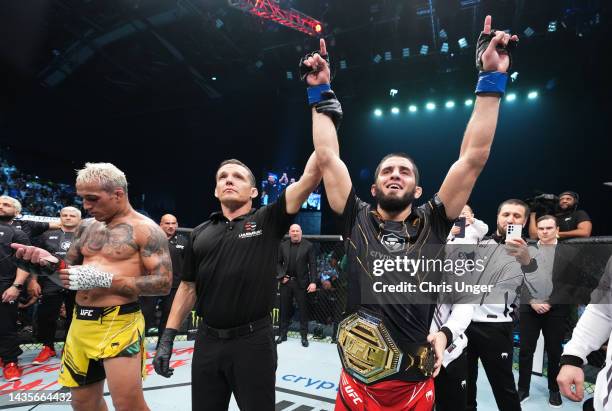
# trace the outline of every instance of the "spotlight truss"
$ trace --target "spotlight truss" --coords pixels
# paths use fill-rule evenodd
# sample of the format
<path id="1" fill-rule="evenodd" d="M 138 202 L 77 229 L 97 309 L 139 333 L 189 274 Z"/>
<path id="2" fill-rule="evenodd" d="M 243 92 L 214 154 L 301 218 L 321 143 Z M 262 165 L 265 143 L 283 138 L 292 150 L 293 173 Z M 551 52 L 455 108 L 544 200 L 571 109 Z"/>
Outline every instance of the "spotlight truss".
<path id="1" fill-rule="evenodd" d="M 323 26 L 321 22 L 309 16 L 294 9 L 285 10 L 281 9 L 277 3 L 273 0 L 228 0 L 228 4 L 232 7 L 236 8 L 244 12 L 261 18 L 267 20 L 273 21 L 279 24 L 304 33 L 310 36 L 316 36 L 321 34 Z"/>

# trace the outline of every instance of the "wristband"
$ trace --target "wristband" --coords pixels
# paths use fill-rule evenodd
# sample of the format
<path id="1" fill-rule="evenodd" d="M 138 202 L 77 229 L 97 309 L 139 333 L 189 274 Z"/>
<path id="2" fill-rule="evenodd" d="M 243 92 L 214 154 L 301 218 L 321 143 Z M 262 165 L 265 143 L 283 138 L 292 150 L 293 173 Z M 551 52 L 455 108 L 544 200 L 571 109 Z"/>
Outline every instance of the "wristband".
<path id="1" fill-rule="evenodd" d="M 507 73 L 498 72 L 496 71 L 482 71 L 479 73 L 479 77 L 476 88 L 475 93 L 477 95 L 484 93 L 498 94 L 500 97 L 504 95 L 506 88 L 508 76 Z"/>
<path id="2" fill-rule="evenodd" d="M 559 363 L 561 366 L 566 365 L 570 365 L 582 368 L 583 366 L 583 361 L 580 357 L 572 355 L 562 355 L 560 359 L 560 363 Z"/>
<path id="3" fill-rule="evenodd" d="M 307 90 L 308 101 L 309 107 L 320 102 L 325 99 L 323 95 L 324 92 L 331 90 L 330 84 L 320 84 L 320 85 L 308 87 Z"/>

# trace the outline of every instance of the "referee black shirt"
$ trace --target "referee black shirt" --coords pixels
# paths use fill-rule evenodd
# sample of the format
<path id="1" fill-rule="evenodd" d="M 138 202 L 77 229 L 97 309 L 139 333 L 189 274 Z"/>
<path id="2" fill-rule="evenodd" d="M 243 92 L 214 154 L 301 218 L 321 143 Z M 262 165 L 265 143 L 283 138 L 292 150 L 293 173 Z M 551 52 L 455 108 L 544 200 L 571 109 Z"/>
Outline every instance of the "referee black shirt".
<path id="1" fill-rule="evenodd" d="M 221 329 L 237 327 L 263 318 L 271 313 L 275 296 L 276 280 L 276 267 L 280 242 L 288 230 L 293 218 L 286 210 L 284 191 L 275 203 L 260 208 L 230 221 L 220 212 L 213 213 L 208 221 L 195 228 L 190 235 L 189 242 L 185 250 L 183 281 L 196 282 L 196 312 L 208 326 Z"/>

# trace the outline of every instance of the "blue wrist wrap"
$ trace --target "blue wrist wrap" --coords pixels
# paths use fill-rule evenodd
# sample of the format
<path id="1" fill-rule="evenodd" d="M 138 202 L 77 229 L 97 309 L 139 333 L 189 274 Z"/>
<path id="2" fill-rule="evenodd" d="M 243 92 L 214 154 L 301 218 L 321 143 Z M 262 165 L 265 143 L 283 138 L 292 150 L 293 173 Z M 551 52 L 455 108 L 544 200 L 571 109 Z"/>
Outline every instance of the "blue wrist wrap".
<path id="1" fill-rule="evenodd" d="M 482 93 L 490 93 L 499 94 L 500 97 L 504 95 L 506 88 L 508 77 L 509 76 L 505 73 L 494 71 L 481 71 L 479 74 L 479 78 L 477 84 L 475 92 L 476 96 Z"/>
<path id="2" fill-rule="evenodd" d="M 331 90 L 330 84 L 320 84 L 320 85 L 308 87 L 307 89 L 307 93 L 309 106 L 319 103 L 322 99 L 322 94 L 323 92 Z"/>

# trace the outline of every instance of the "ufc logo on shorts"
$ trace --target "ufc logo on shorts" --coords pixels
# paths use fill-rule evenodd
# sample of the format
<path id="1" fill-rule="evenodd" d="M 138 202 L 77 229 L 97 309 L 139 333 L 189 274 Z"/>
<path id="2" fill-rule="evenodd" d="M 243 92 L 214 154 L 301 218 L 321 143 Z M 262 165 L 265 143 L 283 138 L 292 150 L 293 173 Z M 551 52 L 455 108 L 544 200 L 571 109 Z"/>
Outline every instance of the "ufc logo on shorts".
<path id="1" fill-rule="evenodd" d="M 352 387 L 347 385 L 347 386 L 344 387 L 344 390 L 348 397 L 350 397 L 352 400 L 353 404 L 356 404 L 363 403 L 363 402 L 356 392 L 354 390 Z"/>
<path id="2" fill-rule="evenodd" d="M 80 315 L 83 316 L 92 317 L 93 311 L 92 309 L 81 309 L 80 311 Z"/>

